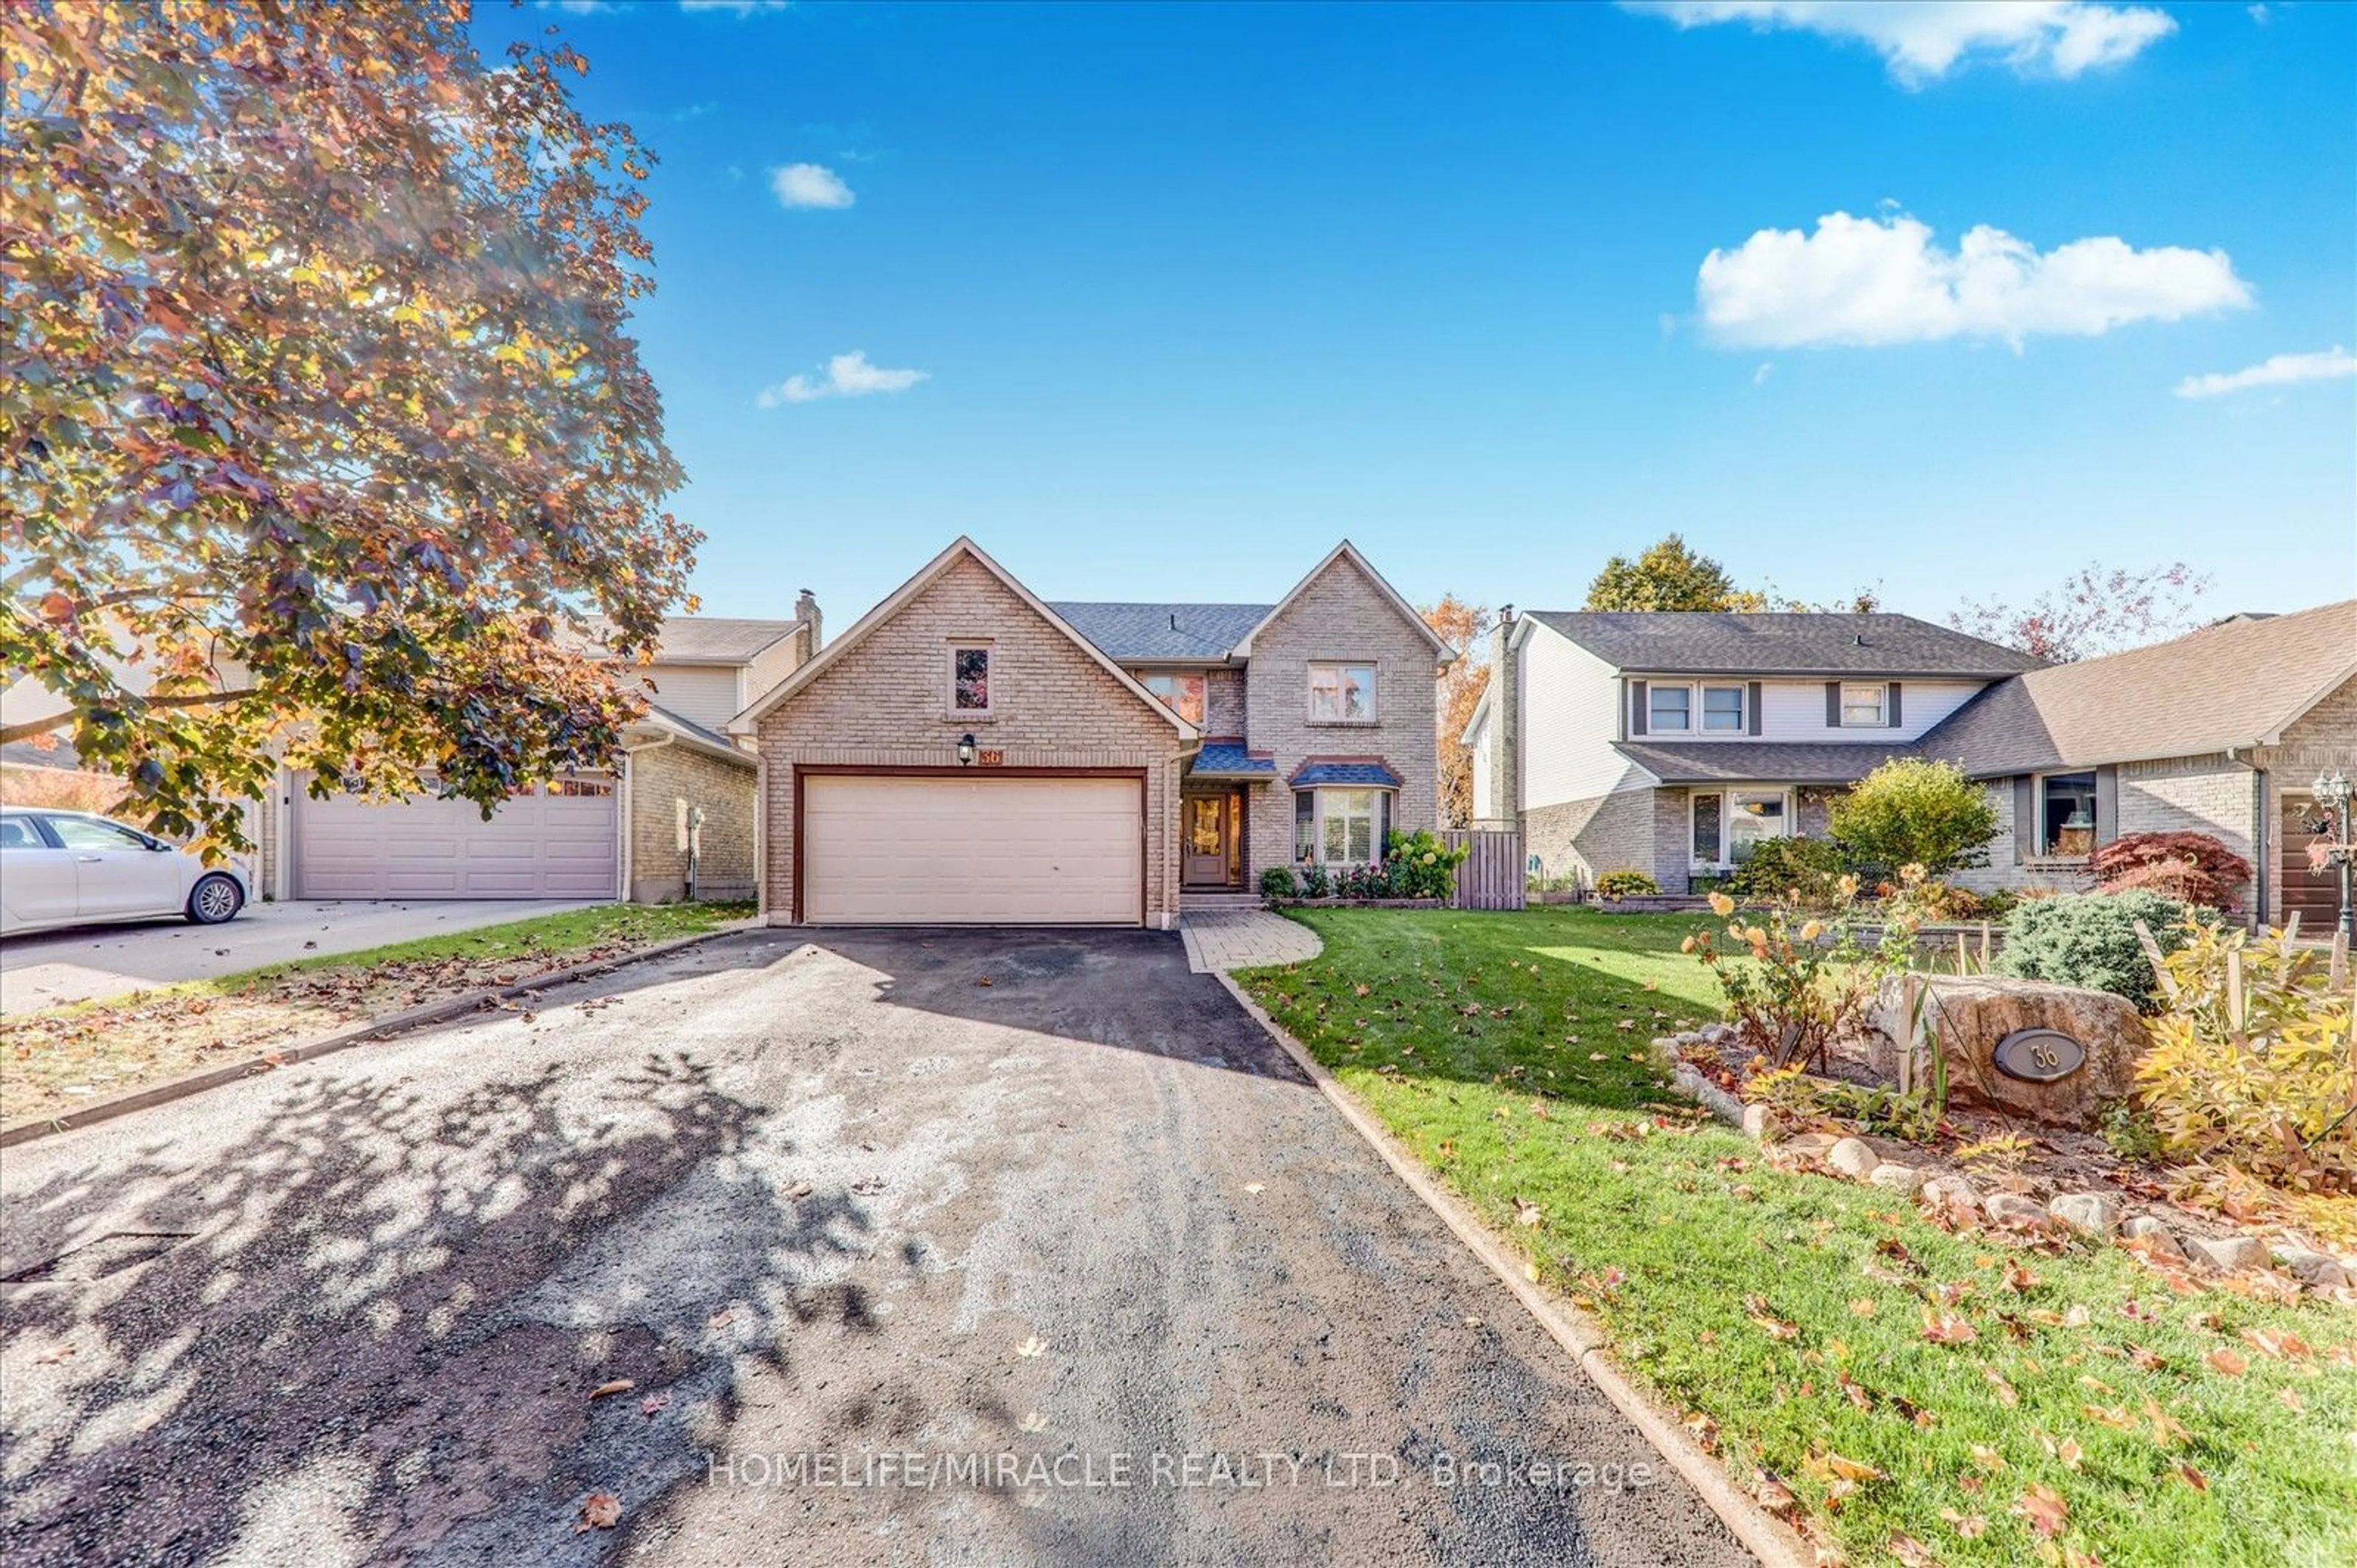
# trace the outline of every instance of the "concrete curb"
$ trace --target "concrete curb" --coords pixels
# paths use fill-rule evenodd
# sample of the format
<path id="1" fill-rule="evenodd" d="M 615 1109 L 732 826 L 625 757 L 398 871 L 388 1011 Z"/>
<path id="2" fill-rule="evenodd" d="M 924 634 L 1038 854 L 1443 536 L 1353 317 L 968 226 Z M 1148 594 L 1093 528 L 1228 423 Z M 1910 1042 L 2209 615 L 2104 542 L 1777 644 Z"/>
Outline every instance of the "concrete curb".
<path id="1" fill-rule="evenodd" d="M 20 1123 L 0 1131 L 0 1149 L 6 1149 L 185 1099 L 205 1090 L 317 1059 L 358 1046 L 457 1017 L 505 999 L 588 978 L 718 938 L 761 928 L 759 920 L 743 920 L 652 945 L 629 953 L 549 972 L 506 985 L 476 991 L 389 1015 L 273 1050 L 265 1055 L 157 1084 L 57 1117 Z"/>
<path id="2" fill-rule="evenodd" d="M 1221 983 L 1409 1188 L 1438 1217 L 1574 1359 L 1597 1386 L 1766 1568 L 1814 1568 L 1816 1554 L 1801 1537 L 1738 1488 L 1722 1466 L 1618 1369 L 1609 1358 L 1608 1337 L 1594 1320 L 1526 1277 L 1520 1262 L 1484 1225 L 1396 1142 L 1375 1116 L 1225 972 L 1214 972 Z"/>

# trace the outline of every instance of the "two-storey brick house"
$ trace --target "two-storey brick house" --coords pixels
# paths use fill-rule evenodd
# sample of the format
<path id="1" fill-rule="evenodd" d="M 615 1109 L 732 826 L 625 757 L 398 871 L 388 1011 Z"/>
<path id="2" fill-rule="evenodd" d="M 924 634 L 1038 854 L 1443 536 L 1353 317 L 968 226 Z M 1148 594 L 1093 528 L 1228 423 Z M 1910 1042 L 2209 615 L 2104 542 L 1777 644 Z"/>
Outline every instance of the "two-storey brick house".
<path id="1" fill-rule="evenodd" d="M 1268 865 L 1362 863 L 1379 857 L 1386 831 L 1435 825 L 1435 672 L 1451 651 L 1347 542 L 1275 603 L 1044 602 L 966 539 L 960 539 L 735 724 L 754 739 L 763 771 L 763 898 L 772 923 L 1175 923 L 1186 892 L 1245 892 Z"/>

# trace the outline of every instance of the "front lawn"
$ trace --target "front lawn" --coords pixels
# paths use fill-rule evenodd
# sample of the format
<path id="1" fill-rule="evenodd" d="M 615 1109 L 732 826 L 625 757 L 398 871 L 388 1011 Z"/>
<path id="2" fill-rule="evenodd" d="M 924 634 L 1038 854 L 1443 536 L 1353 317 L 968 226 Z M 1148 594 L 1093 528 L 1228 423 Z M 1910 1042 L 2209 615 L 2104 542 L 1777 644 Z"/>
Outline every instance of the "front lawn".
<path id="1" fill-rule="evenodd" d="M 683 904 L 663 906 L 603 905 L 344 954 L 313 957 L 222 977 L 6 1018 L 0 1026 L 0 1123 L 53 1117 L 131 1090 L 251 1057 L 362 1020 L 707 930 L 754 913 L 751 904 Z"/>
<path id="2" fill-rule="evenodd" d="M 1716 1016 L 1716 987 L 1677 943 L 1706 920 L 1545 907 L 1517 914 L 1304 911 L 1327 945 L 1318 960 L 1238 979 L 1444 1180 L 1611 1336 L 1618 1359 L 1710 1442 L 1738 1484 L 1753 1487 L 1857 1562 L 2338 1564 L 2357 1562 L 2357 1315 L 2321 1305 L 2276 1305 L 2213 1290 L 2183 1296 L 2119 1248 L 2023 1251 L 1982 1232 L 1944 1231 L 1882 1189 L 1773 1170 L 1740 1134 L 1671 1110 L 1650 1038 Z"/>

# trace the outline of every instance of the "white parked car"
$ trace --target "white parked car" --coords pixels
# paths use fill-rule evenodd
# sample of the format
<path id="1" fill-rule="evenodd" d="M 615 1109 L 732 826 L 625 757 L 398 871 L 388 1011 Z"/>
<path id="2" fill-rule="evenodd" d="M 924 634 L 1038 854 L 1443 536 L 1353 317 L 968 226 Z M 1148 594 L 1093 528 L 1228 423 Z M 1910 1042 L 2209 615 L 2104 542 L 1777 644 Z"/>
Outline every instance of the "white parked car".
<path id="1" fill-rule="evenodd" d="M 205 866 L 197 855 L 131 827 L 89 813 L 37 808 L 0 807 L 0 936 L 76 924 L 179 916 L 198 924 L 215 925 L 233 918 L 246 904 L 250 892 L 244 872 L 232 866 Z"/>

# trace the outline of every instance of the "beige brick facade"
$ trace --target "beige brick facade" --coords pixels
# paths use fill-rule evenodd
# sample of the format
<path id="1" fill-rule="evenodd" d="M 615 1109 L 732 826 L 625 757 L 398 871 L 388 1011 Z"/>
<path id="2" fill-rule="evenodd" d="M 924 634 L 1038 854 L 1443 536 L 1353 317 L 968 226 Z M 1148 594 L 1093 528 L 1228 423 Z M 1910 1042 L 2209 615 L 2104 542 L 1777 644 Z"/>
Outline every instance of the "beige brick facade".
<path id="1" fill-rule="evenodd" d="M 1206 739 L 1241 739 L 1246 736 L 1245 672 L 1232 669 L 1213 669 L 1205 672 L 1206 692 L 1203 733 Z"/>
<path id="2" fill-rule="evenodd" d="M 1005 768 L 1135 769 L 1145 778 L 1145 919 L 1157 928 L 1174 924 L 1178 908 L 1177 800 L 1182 737 L 1173 724 L 1036 611 L 976 558 L 960 553 L 884 622 L 853 643 L 757 724 L 758 748 L 764 768 L 762 902 L 770 924 L 793 920 L 795 767 L 823 764 L 955 769 L 958 737 L 971 730 L 980 747 L 1001 752 Z M 953 643 L 980 641 L 991 646 L 992 714 L 986 717 L 950 711 L 949 651 Z"/>
<path id="3" fill-rule="evenodd" d="M 1631 869 L 1656 875 L 1654 828 L 1657 790 L 1650 788 L 1620 791 L 1589 800 L 1557 804 L 1532 810 L 1523 815 L 1524 854 L 1539 857 L 1543 875 L 1549 877 L 1577 876 L 1589 887 L 1605 872 Z"/>
<path id="4" fill-rule="evenodd" d="M 688 745 L 677 743 L 633 749 L 629 758 L 628 884 L 630 899 L 641 903 L 671 902 L 685 897 L 689 855 L 685 843 L 687 811 L 700 807 L 705 814 L 699 834 L 698 897 L 711 900 L 751 897 L 755 890 L 755 843 L 756 772 L 749 761 L 735 763 Z"/>
<path id="5" fill-rule="evenodd" d="M 1388 765 L 1402 780 L 1393 806 L 1393 827 L 1405 832 L 1437 826 L 1436 656 L 1431 642 L 1402 614 L 1389 594 L 1345 554 L 1303 588 L 1253 638 L 1245 681 L 1244 737 L 1253 751 L 1271 754 L 1278 772 L 1273 786 L 1252 796 L 1246 867 L 1247 886 L 1266 867 L 1290 865 L 1294 859 L 1293 799 L 1285 782 L 1304 758 L 1317 757 L 1373 757 Z M 1308 717 L 1308 664 L 1329 660 L 1376 664 L 1376 721 L 1371 724 L 1313 723 Z"/>

